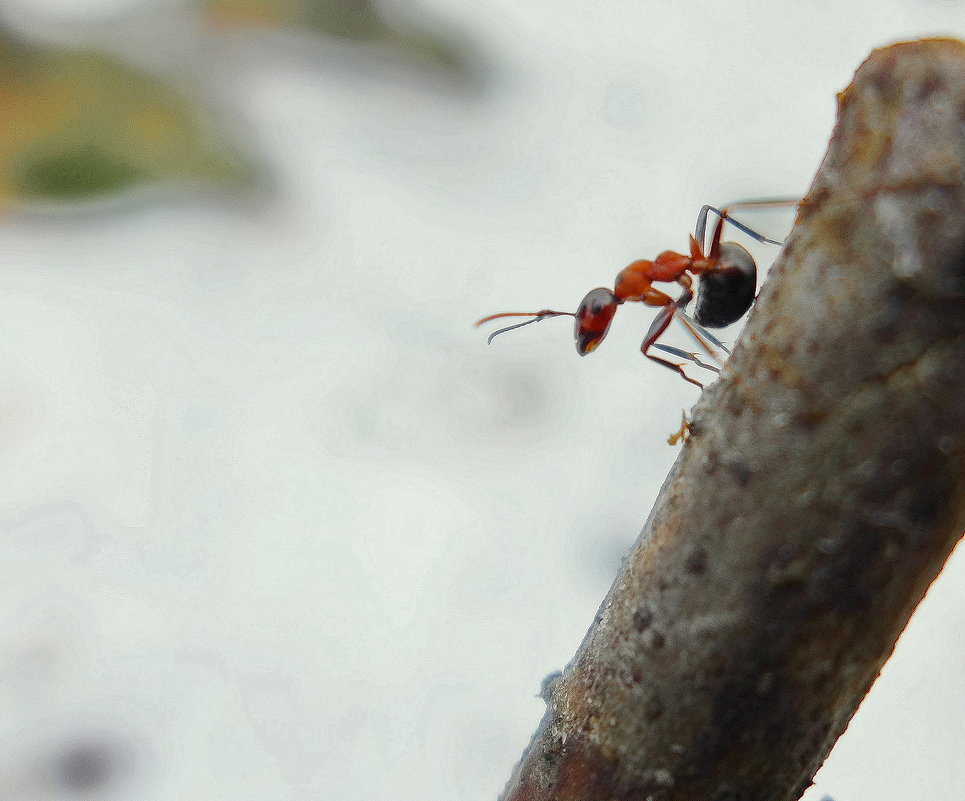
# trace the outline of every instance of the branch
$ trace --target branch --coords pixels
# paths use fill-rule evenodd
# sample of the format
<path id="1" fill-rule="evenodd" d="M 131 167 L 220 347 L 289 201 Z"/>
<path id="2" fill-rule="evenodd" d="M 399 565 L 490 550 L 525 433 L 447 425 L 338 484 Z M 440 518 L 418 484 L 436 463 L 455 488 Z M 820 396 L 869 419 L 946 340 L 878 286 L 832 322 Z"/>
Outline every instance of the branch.
<path id="1" fill-rule="evenodd" d="M 877 676 L 899 635 L 965 529 L 965 44 L 955 40 L 925 40 L 876 50 L 859 69 L 851 86 L 839 96 L 839 117 L 829 150 L 734 354 L 694 409 L 691 437 L 661 491 L 659 500 L 572 663 L 544 689 L 549 709 L 502 796 L 507 801 L 793 801 L 800 797 Z"/>

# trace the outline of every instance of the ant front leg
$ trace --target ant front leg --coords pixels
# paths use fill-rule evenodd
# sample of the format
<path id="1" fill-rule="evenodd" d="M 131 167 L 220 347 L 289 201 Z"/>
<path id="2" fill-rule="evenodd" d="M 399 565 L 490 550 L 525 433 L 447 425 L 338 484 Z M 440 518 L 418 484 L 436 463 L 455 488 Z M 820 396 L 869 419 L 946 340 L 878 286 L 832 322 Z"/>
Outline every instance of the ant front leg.
<path id="1" fill-rule="evenodd" d="M 650 349 L 664 332 L 674 317 L 678 309 L 684 308 L 694 296 L 691 290 L 685 287 L 680 297 L 675 301 L 666 295 L 666 304 L 661 309 L 651 325 L 641 346 L 641 350 L 644 356 L 676 372 L 686 381 L 702 389 L 703 384 L 687 375 L 682 365 L 649 353 Z"/>

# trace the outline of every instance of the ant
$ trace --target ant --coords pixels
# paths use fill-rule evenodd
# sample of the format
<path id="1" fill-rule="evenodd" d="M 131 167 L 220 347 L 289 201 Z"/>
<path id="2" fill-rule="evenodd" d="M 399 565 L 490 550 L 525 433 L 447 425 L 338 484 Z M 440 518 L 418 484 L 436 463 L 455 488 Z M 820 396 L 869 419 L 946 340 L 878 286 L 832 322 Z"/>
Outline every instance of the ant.
<path id="1" fill-rule="evenodd" d="M 701 360 L 697 354 L 656 342 L 676 317 L 707 353 L 721 363 L 719 352 L 730 353 L 706 328 L 721 328 L 739 320 L 750 308 L 756 294 L 757 268 L 752 255 L 738 243 L 720 241 L 725 221 L 757 241 L 780 246 L 782 242 L 761 235 L 733 217 L 732 212 L 739 209 L 798 205 L 797 200 L 767 199 L 734 203 L 720 209 L 705 204 L 698 213 L 695 235 L 690 237 L 690 255 L 665 250 L 653 260 L 636 260 L 618 274 L 612 291 L 604 287 L 593 289 L 586 295 L 575 313 L 546 309 L 536 312 L 509 312 L 490 315 L 475 322 L 476 327 L 494 319 L 522 316 L 532 319 L 499 329 L 490 335 L 489 342 L 497 335 L 550 317 L 571 316 L 575 319 L 575 343 L 579 355 L 586 355 L 596 349 L 605 337 L 618 307 L 625 302 L 640 302 L 660 309 L 640 346 L 644 356 L 676 372 L 688 382 L 703 389 L 703 384 L 684 373 L 684 365 L 648 352 L 654 348 L 718 373 L 720 369 Z M 682 289 L 677 299 L 652 286 L 656 282 L 678 284 Z M 708 246 L 705 250 L 707 220 L 710 212 L 718 216 Z M 698 290 L 694 316 L 690 317 L 684 310 L 694 297 L 693 286 L 696 277 Z"/>

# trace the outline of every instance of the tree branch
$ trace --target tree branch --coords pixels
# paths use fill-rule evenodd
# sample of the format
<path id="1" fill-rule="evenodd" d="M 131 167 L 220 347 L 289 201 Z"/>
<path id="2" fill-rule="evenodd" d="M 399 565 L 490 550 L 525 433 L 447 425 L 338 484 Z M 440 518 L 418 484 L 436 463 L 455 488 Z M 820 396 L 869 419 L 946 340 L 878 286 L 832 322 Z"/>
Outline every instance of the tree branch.
<path id="1" fill-rule="evenodd" d="M 953 40 L 925 40 L 874 51 L 839 98 L 839 116 L 829 150 L 734 354 L 694 409 L 691 437 L 666 482 L 655 507 L 572 663 L 544 689 L 549 710 L 504 793 L 504 801 L 793 801 L 800 797 L 880 671 L 905 624 L 962 534 L 965 518 L 965 43 Z"/>

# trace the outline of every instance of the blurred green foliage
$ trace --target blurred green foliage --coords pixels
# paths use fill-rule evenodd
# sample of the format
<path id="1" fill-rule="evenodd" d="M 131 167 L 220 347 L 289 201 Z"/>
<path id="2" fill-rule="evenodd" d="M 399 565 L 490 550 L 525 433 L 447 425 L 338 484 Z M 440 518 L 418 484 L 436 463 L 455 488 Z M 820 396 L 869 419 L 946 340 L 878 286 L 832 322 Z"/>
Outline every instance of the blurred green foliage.
<path id="1" fill-rule="evenodd" d="M 346 39 L 381 43 L 396 50 L 402 55 L 425 60 L 456 74 L 465 73 L 468 68 L 464 54 L 466 44 L 440 32 L 414 26 L 405 26 L 386 17 L 379 5 L 368 0 L 206 0 L 206 8 L 209 16 L 225 26 L 271 27 L 300 29 Z"/>
<path id="2" fill-rule="evenodd" d="M 47 198 L 59 200 L 68 200 L 118 191 L 143 181 L 148 177 L 148 173 L 134 164 L 117 159 L 111 154 L 90 146 L 84 146 L 74 150 L 26 160 L 26 168 L 22 174 L 21 191 L 27 197 Z"/>
<path id="3" fill-rule="evenodd" d="M 0 30 L 0 206 L 42 202 L 72 202 L 117 194 L 141 185 L 159 182 L 201 183 L 236 186 L 252 178 L 253 169 L 187 89 L 108 53 L 88 50 L 45 47 L 20 40 Z M 401 56 L 434 65 L 450 74 L 466 74 L 464 48 L 444 35 L 388 22 L 371 0 L 201 0 L 206 22 L 216 27 L 251 27 L 297 29 L 362 42 L 373 42 L 396 50 Z"/>
<path id="4" fill-rule="evenodd" d="M 210 129 L 201 110 L 188 93 L 171 84 L 107 54 L 85 51 L 42 49 L 0 37 L 0 199 L 0 204 L 11 205 L 21 202 L 74 200 L 115 193 L 142 183 L 164 180 L 201 181 L 222 183 L 242 181 L 251 173 L 241 157 Z"/>

